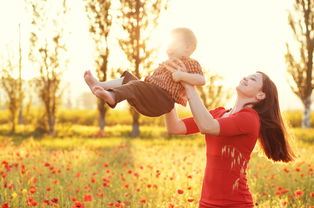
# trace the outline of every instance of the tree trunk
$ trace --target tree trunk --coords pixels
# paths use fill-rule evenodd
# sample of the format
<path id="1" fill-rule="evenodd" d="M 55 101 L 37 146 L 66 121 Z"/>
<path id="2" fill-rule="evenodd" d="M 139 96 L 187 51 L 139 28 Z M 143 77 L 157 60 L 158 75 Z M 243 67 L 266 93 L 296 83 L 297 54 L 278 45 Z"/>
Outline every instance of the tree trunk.
<path id="1" fill-rule="evenodd" d="M 22 66 L 22 57 L 21 40 L 21 31 L 20 26 L 21 26 L 19 23 L 19 87 L 18 91 L 19 90 L 18 94 L 19 94 L 20 105 L 19 112 L 18 120 L 18 124 L 23 124 L 23 109 L 22 102 L 23 104 L 22 93 L 22 80 L 21 76 Z"/>
<path id="2" fill-rule="evenodd" d="M 55 115 L 51 115 L 48 117 L 48 121 L 49 133 L 51 135 L 55 135 Z"/>
<path id="3" fill-rule="evenodd" d="M 105 103 L 102 99 L 98 99 L 97 106 L 98 104 L 98 111 L 99 119 L 98 117 L 99 123 L 98 121 L 99 125 L 99 131 L 102 133 L 104 133 L 105 123 L 106 125 L 105 120 L 105 116 L 106 112 Z"/>
<path id="4" fill-rule="evenodd" d="M 140 134 L 139 125 L 140 127 L 139 122 L 139 118 L 140 116 L 138 112 L 133 109 L 131 109 L 132 113 L 133 120 L 132 127 L 131 137 L 134 138 L 134 137 L 138 137 Z"/>
<path id="5" fill-rule="evenodd" d="M 19 110 L 18 123 L 19 124 L 23 124 L 23 108 L 22 103 Z"/>
<path id="6" fill-rule="evenodd" d="M 310 128 L 310 124 L 311 110 L 311 95 L 307 97 L 304 101 L 304 112 L 302 122 L 302 128 Z"/>
<path id="7" fill-rule="evenodd" d="M 11 133 L 15 133 L 15 128 L 16 130 L 15 125 L 15 119 L 13 118 L 12 120 Z"/>

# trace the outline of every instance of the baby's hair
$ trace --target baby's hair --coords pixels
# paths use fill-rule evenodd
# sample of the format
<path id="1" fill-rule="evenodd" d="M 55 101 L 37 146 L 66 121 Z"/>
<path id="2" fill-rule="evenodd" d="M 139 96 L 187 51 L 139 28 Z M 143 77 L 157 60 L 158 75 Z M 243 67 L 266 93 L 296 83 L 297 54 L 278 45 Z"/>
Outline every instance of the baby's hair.
<path id="1" fill-rule="evenodd" d="M 187 44 L 191 45 L 191 53 L 193 53 L 197 46 L 197 40 L 195 35 L 192 30 L 188 28 L 180 27 L 181 28 L 176 28 L 171 31 L 174 34 L 178 34 L 182 35 Z"/>

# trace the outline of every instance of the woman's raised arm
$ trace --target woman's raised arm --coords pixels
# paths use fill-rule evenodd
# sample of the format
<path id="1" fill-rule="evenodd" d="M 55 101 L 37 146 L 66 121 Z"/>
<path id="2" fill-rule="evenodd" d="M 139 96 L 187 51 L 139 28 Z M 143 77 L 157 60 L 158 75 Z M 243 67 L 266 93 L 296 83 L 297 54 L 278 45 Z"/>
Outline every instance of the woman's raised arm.
<path id="1" fill-rule="evenodd" d="M 187 130 L 185 125 L 183 121 L 179 119 L 175 108 L 173 108 L 169 113 L 165 114 L 165 119 L 167 130 L 169 134 L 182 135 L 186 134 Z"/>
<path id="2" fill-rule="evenodd" d="M 195 87 L 187 84 L 181 83 L 184 85 L 188 99 L 189 105 L 193 115 L 193 117 L 199 129 L 202 134 L 208 134 L 216 136 L 219 135 L 220 131 L 220 127 L 219 122 L 215 119 L 213 117 L 206 108 L 202 102 L 199 96 L 199 95 L 195 89 Z"/>

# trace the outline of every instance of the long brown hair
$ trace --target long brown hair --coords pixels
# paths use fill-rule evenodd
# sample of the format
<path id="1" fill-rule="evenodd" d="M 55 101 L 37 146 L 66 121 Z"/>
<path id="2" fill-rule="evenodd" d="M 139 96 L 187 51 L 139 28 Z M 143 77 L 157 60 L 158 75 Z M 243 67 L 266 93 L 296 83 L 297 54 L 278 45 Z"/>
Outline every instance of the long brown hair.
<path id="1" fill-rule="evenodd" d="M 288 137 L 287 133 L 281 114 L 278 98 L 278 94 L 276 86 L 270 78 L 263 72 L 258 71 L 256 72 L 261 74 L 263 78 L 263 82 L 262 91 L 267 95 L 264 99 L 256 103 L 248 103 L 244 106 L 252 104 L 252 108 L 259 114 L 260 121 L 261 123 L 259 140 L 261 144 L 263 150 L 267 157 L 273 161 L 277 161 L 288 162 L 293 160 L 295 156 L 290 147 L 288 141 Z"/>

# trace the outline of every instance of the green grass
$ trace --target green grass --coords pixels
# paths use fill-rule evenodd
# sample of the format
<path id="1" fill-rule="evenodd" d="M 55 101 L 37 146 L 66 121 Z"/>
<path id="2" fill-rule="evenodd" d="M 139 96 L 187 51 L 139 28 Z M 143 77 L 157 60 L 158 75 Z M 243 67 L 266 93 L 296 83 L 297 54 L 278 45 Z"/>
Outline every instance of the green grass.
<path id="1" fill-rule="evenodd" d="M 60 109 L 57 114 L 57 123 L 62 124 L 70 124 L 89 126 L 98 126 L 98 115 L 97 110 L 70 110 Z M 113 110 L 109 109 L 106 116 L 106 123 L 108 126 L 121 125 L 132 125 L 132 119 L 131 115 L 128 110 Z M 284 118 L 290 126 L 295 128 L 301 126 L 302 116 L 302 111 L 298 110 L 282 112 Z M 39 118 L 43 111 L 42 109 L 37 109 L 33 108 L 28 112 L 24 112 L 24 120 L 25 124 L 29 125 L 34 125 Z M 150 126 L 164 126 L 164 117 L 156 117 L 154 118 L 142 116 L 141 115 L 140 120 L 141 125 Z M 9 124 L 9 114 L 8 110 L 0 110 L 0 124 Z M 179 110 L 179 116 L 182 118 L 192 114 L 188 111 Z M 314 111 L 311 114 L 311 125 L 314 129 Z"/>
<path id="2" fill-rule="evenodd" d="M 170 137 L 166 135 L 165 128 L 159 127 L 146 126 L 140 129 L 146 137 L 131 139 L 127 136 L 130 130 L 128 126 L 113 126 L 107 129 L 108 136 L 96 138 L 90 135 L 98 128 L 72 125 L 70 127 L 58 126 L 60 135 L 56 137 L 33 137 L 31 126 L 26 127 L 18 126 L 18 133 L 13 136 L 9 134 L 4 126 L 0 127 L 2 134 L 0 138 L 0 205 L 7 203 L 12 207 L 27 207 L 27 203 L 37 205 L 34 207 L 48 207 L 52 206 L 66 208 L 79 207 L 79 203 L 84 204 L 85 208 L 111 207 L 111 204 L 122 207 L 141 207 L 150 208 L 165 207 L 188 208 L 197 207 L 197 202 L 199 198 L 206 159 L 205 154 L 205 145 L 203 135 Z M 288 164 L 270 162 L 256 148 L 252 155 L 248 171 L 248 178 L 249 186 L 255 200 L 261 208 L 275 207 L 308 208 L 314 205 L 313 194 L 314 130 L 293 129 L 290 133 L 294 138 L 293 147 L 298 157 L 296 161 Z M 184 190 L 184 194 L 178 194 L 178 189 Z M 281 194 L 282 189 L 288 191 Z M 298 189 L 300 194 L 296 196 Z"/>

